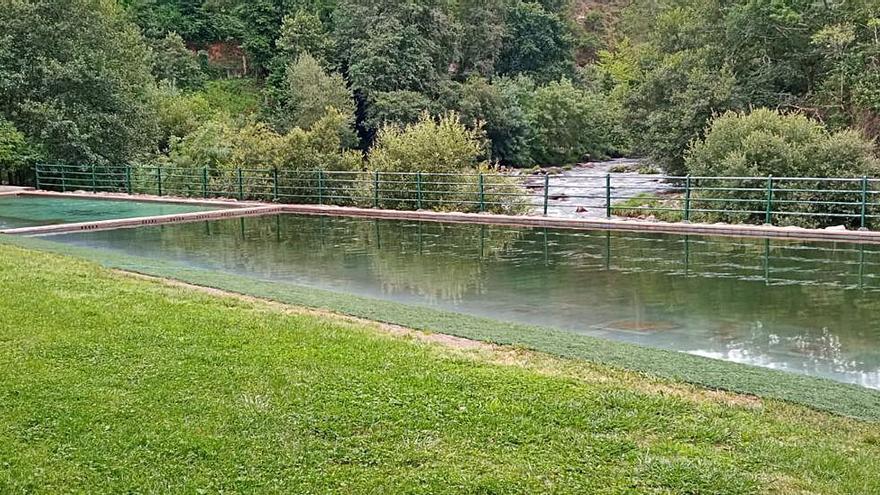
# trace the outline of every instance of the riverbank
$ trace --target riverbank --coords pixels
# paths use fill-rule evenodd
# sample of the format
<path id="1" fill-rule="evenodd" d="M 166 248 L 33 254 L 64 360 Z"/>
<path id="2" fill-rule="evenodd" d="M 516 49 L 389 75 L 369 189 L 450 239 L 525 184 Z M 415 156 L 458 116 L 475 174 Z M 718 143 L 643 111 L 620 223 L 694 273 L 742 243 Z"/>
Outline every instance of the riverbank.
<path id="1" fill-rule="evenodd" d="M 96 493 L 135 491 L 423 492 L 455 493 L 491 490 L 500 493 L 654 492 L 749 493 L 761 492 L 868 493 L 880 489 L 880 427 L 770 400 L 707 390 L 587 363 L 504 346 L 456 345 L 369 323 L 303 312 L 298 308 L 202 292 L 115 274 L 86 262 L 7 246 L 0 247 L 0 491 L 50 493 L 69 490 Z"/>

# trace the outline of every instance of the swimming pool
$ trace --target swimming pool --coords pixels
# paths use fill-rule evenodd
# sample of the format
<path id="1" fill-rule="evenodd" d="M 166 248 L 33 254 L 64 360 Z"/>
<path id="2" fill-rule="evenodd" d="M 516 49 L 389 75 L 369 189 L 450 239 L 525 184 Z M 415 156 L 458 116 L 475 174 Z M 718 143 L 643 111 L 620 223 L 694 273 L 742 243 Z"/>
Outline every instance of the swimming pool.
<path id="1" fill-rule="evenodd" d="M 156 202 L 81 198 L 75 197 L 43 196 L 0 196 L 0 230 L 4 229 L 107 220 L 113 219 L 143 217 L 187 213 L 222 209 L 222 207 Z"/>
<path id="2" fill-rule="evenodd" d="M 49 236 L 49 240 L 265 280 L 283 282 L 510 321 L 550 326 L 577 333 L 828 378 L 880 389 L 880 326 L 875 317 L 880 308 L 880 246 L 598 231 L 581 231 L 308 216 L 282 215 Z"/>

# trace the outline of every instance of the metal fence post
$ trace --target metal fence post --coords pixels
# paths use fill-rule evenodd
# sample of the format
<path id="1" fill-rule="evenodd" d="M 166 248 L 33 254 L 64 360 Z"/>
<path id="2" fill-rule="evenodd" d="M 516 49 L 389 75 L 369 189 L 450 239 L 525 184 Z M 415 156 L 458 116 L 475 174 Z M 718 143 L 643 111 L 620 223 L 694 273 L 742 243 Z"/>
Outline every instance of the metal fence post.
<path id="1" fill-rule="evenodd" d="M 772 225 L 772 217 L 773 195 L 773 177 L 771 174 L 767 179 L 767 190 L 766 203 L 765 224 Z"/>
<path id="2" fill-rule="evenodd" d="M 611 173 L 606 174 L 606 218 L 612 218 L 611 193 Z"/>
<path id="3" fill-rule="evenodd" d="M 323 170 L 317 170 L 318 176 L 318 200 L 319 204 L 323 205 L 324 185 Z"/>
<path id="4" fill-rule="evenodd" d="M 131 165 L 126 165 L 125 168 L 125 176 L 126 190 L 127 194 L 131 195 L 132 193 L 131 169 Z"/>
<path id="5" fill-rule="evenodd" d="M 64 165 L 60 165 L 61 169 L 61 178 L 62 192 L 66 192 L 66 182 L 65 171 L 65 167 Z"/>
<path id="6" fill-rule="evenodd" d="M 549 174 L 544 174 L 544 186 L 543 211 L 543 215 L 546 216 L 548 215 L 549 191 L 549 178 L 550 180 Z"/>
<path id="7" fill-rule="evenodd" d="M 91 166 L 91 174 L 92 190 L 93 194 L 97 192 L 96 168 L 94 164 L 93 163 Z"/>
<path id="8" fill-rule="evenodd" d="M 203 198 L 208 199 L 208 167 L 203 165 L 202 170 L 201 178 L 202 194 Z"/>
<path id="9" fill-rule="evenodd" d="M 485 212 L 485 204 L 484 181 L 484 176 L 481 172 L 479 175 L 479 202 L 480 212 Z"/>
<path id="10" fill-rule="evenodd" d="M 277 202 L 279 198 L 278 189 L 278 171 L 277 167 L 273 167 L 273 201 Z"/>
<path id="11" fill-rule="evenodd" d="M 243 186 L 243 181 L 242 170 L 239 166 L 237 169 L 238 195 L 238 199 L 243 201 L 244 197 Z"/>
<path id="12" fill-rule="evenodd" d="M 38 164 L 37 163 L 34 167 L 35 179 L 35 189 L 38 189 L 37 190 L 41 189 L 40 182 L 40 168 Z"/>
<path id="13" fill-rule="evenodd" d="M 374 208 L 378 208 L 379 206 L 379 171 L 374 172 Z"/>
<path id="14" fill-rule="evenodd" d="M 158 196 L 162 196 L 163 195 L 162 188 L 162 167 L 158 165 L 157 170 L 157 182 Z"/>
<path id="15" fill-rule="evenodd" d="M 868 177 L 863 175 L 862 180 L 861 203 L 861 211 L 860 230 L 867 230 L 867 209 Z"/>
<path id="16" fill-rule="evenodd" d="M 417 210 L 422 210 L 422 185 L 421 172 L 419 171 L 416 176 L 417 184 Z"/>
<path id="17" fill-rule="evenodd" d="M 688 174 L 685 179 L 685 192 L 684 215 L 684 222 L 689 222 L 690 218 L 691 189 L 691 176 L 692 175 Z"/>

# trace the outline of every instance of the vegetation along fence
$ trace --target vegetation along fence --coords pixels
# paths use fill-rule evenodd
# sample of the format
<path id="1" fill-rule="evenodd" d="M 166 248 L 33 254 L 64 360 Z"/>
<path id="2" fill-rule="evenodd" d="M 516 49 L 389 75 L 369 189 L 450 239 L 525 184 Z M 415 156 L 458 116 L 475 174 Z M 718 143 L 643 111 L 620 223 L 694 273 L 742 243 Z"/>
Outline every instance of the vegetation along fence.
<path id="1" fill-rule="evenodd" d="M 622 173 L 601 175 L 577 174 L 551 175 L 484 173 L 431 173 L 419 172 L 185 168 L 150 166 L 118 166 L 39 165 L 34 169 L 37 189 L 64 191 L 123 192 L 131 194 L 248 200 L 414 210 L 421 209 L 453 211 L 605 217 L 651 217 L 668 221 L 720 222 L 820 227 L 843 225 L 852 228 L 869 228 L 880 216 L 880 180 L 871 178 L 737 177 L 681 177 Z"/>

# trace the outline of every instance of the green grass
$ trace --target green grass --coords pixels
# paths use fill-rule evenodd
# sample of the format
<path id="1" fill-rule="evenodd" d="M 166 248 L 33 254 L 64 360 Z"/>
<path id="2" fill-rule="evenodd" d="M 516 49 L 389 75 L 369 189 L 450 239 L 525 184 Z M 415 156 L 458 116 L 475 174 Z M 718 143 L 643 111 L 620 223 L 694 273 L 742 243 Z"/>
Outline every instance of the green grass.
<path id="1" fill-rule="evenodd" d="M 314 308 L 430 331 L 501 344 L 511 345 L 547 352 L 558 356 L 581 359 L 678 381 L 787 401 L 842 415 L 880 422 L 880 392 L 853 385 L 797 374 L 589 337 L 551 328 L 498 321 L 429 308 L 343 294 L 294 285 L 253 279 L 221 272 L 189 268 L 177 264 L 51 242 L 41 239 L 0 235 L 0 245 L 5 244 L 76 256 L 98 262 L 104 266 L 148 274 L 265 298 L 285 303 Z"/>
<path id="2" fill-rule="evenodd" d="M 713 392 L 575 360 L 568 360 L 514 348 L 458 349 L 390 335 L 375 326 L 327 316 L 292 314 L 272 305 L 224 297 L 123 277 L 87 262 L 0 245 L 0 493 L 205 493 L 228 492 L 309 493 L 877 493 L 880 489 L 880 425 L 821 413 L 786 403 Z"/>

